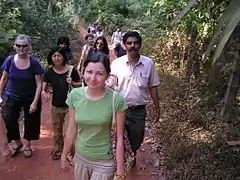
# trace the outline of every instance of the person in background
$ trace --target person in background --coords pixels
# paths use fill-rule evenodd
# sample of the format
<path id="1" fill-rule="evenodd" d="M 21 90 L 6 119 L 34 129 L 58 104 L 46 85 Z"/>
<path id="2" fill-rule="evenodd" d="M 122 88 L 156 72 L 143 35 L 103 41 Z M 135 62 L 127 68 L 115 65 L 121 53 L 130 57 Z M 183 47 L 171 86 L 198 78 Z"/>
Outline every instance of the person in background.
<path id="1" fill-rule="evenodd" d="M 57 42 L 57 46 L 63 47 L 65 49 L 67 58 L 67 64 L 71 64 L 74 59 L 74 56 L 70 48 L 70 43 L 69 38 L 65 36 L 60 36 L 62 37 L 59 37 Z"/>
<path id="2" fill-rule="evenodd" d="M 160 112 L 159 105 L 158 87 L 160 83 L 159 79 L 153 60 L 147 57 L 140 54 L 140 51 L 142 43 L 142 39 L 138 32 L 130 31 L 123 35 L 123 44 L 127 54 L 121 57 L 114 60 L 111 65 L 111 76 L 112 79 L 107 86 L 114 87 L 124 95 L 128 108 L 126 111 L 126 119 L 125 126 L 127 131 L 131 146 L 131 148 L 135 155 L 135 159 L 133 164 L 133 168 L 136 164 L 136 157 L 137 151 L 140 147 L 142 142 L 143 142 L 145 129 L 146 107 L 148 100 L 148 94 L 150 94 L 154 102 L 155 108 L 155 120 L 158 121 Z"/>
<path id="3" fill-rule="evenodd" d="M 126 55 L 126 51 L 122 45 L 122 39 L 121 42 L 117 44 L 114 45 L 113 48 L 114 53 L 116 56 L 118 58 L 122 56 Z"/>
<path id="4" fill-rule="evenodd" d="M 72 67 L 73 68 L 69 78 L 68 75 L 71 67 L 66 64 L 67 59 L 64 48 L 60 47 L 53 47 L 49 53 L 47 59 L 48 63 L 50 66 L 44 74 L 43 78 L 43 82 L 42 95 L 45 100 L 50 100 L 50 94 L 48 91 L 48 86 L 49 84 L 52 88 L 53 93 L 52 100 L 51 114 L 53 127 L 53 149 L 51 154 L 52 156 L 52 160 L 56 160 L 60 159 L 62 153 L 64 141 L 64 136 L 65 129 L 67 125 L 68 105 L 64 102 L 66 101 L 68 92 L 70 87 L 77 87 L 81 85 L 79 75 L 76 69 Z"/>
<path id="5" fill-rule="evenodd" d="M 28 55 L 28 49 L 30 45 L 28 39 L 26 35 L 18 35 L 15 41 L 14 47 L 16 54 L 7 57 L 2 67 L 3 72 L 0 83 L 0 95 L 2 96 L 7 84 L 6 93 L 7 98 L 3 108 L 3 118 L 6 124 L 8 143 L 12 142 L 12 158 L 18 155 L 22 147 L 24 146 L 24 156 L 27 158 L 32 156 L 32 152 L 31 143 L 32 140 L 38 140 L 40 135 L 41 102 L 41 98 L 40 98 L 42 86 L 42 75 L 44 70 L 37 59 L 33 57 Z M 24 113 L 24 139 L 27 141 L 23 144 L 20 138 L 19 126 L 18 121 L 20 112 L 23 107 Z"/>
<path id="6" fill-rule="evenodd" d="M 101 28 L 98 28 L 96 33 L 96 37 L 104 36 L 103 35 L 103 33 Z"/>
<path id="7" fill-rule="evenodd" d="M 111 43 L 114 47 L 118 44 L 120 44 L 122 38 L 122 34 L 120 28 L 116 28 L 118 29 L 112 34 L 111 41 Z"/>
<path id="8" fill-rule="evenodd" d="M 92 53 L 94 50 L 94 36 L 91 34 L 87 34 L 85 37 L 86 43 L 87 44 L 82 47 L 82 51 L 80 59 L 78 64 L 77 69 L 80 73 L 81 75 L 82 73 L 82 66 L 88 55 Z"/>
<path id="9" fill-rule="evenodd" d="M 91 33 L 91 31 L 92 25 L 90 24 L 87 29 L 87 32 L 90 33 Z"/>
<path id="10" fill-rule="evenodd" d="M 84 72 L 83 77 L 87 85 L 88 86 L 73 89 L 69 95 L 67 101 L 69 108 L 69 123 L 63 151 L 61 159 L 61 165 L 63 169 L 67 169 L 69 162 L 67 156 L 75 142 L 74 172 L 75 180 L 112 180 L 116 170 L 116 177 L 125 180 L 124 163 L 124 149 L 123 138 L 125 110 L 127 108 L 124 99 L 120 93 L 116 92 L 115 99 L 113 90 L 105 87 L 105 82 L 109 75 L 110 71 L 110 62 L 107 55 L 100 53 L 92 53 L 83 64 Z M 117 131 L 116 163 L 117 169 L 115 169 L 115 164 L 113 156 L 111 138 L 111 127 L 113 115 L 113 104 L 115 108 L 116 116 L 115 116 Z M 113 97 L 114 99 L 114 104 L 113 103 Z"/>
<path id="11" fill-rule="evenodd" d="M 91 28 L 91 33 L 94 37 L 94 41 L 97 37 L 96 32 L 96 29 L 93 25 Z"/>
<path id="12" fill-rule="evenodd" d="M 97 37 L 97 39 L 95 41 L 94 46 L 94 50 L 95 52 L 99 52 L 109 56 L 109 50 L 107 41 L 105 37 L 103 36 L 99 36 L 101 37 Z"/>

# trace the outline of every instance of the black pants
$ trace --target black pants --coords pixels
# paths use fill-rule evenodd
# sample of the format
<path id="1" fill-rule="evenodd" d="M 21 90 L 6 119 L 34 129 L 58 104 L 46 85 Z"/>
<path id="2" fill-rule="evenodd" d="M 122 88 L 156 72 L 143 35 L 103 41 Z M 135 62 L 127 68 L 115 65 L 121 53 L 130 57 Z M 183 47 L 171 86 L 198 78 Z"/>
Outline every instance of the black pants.
<path id="1" fill-rule="evenodd" d="M 4 119 L 6 125 L 8 142 L 10 143 L 13 140 L 20 140 L 20 136 L 18 120 L 20 115 L 21 110 L 23 107 L 24 113 L 24 139 L 29 140 L 27 141 L 34 140 L 38 140 L 40 135 L 40 129 L 41 109 L 41 100 L 38 102 L 36 111 L 32 113 L 29 113 L 30 106 L 33 100 L 34 99 L 15 100 L 8 96 L 5 103 L 3 107 L 3 121 Z"/>
<path id="2" fill-rule="evenodd" d="M 146 111 L 145 106 L 142 106 L 138 107 L 138 106 L 135 108 L 128 108 L 126 112 L 126 117 L 125 126 L 128 136 L 130 142 L 131 148 L 134 153 L 139 149 L 144 139 L 145 125 Z"/>

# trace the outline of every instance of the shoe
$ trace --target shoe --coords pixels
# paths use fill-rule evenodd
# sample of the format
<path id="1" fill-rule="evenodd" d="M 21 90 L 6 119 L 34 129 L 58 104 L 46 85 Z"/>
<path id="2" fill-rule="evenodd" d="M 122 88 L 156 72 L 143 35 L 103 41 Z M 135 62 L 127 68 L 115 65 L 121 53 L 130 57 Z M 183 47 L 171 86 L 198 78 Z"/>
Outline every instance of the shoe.
<path id="1" fill-rule="evenodd" d="M 12 148 L 12 152 L 11 157 L 15 157 L 19 154 L 20 150 L 23 146 L 23 144 L 20 144 L 18 147 L 14 148 Z"/>
<path id="2" fill-rule="evenodd" d="M 28 158 L 32 157 L 33 153 L 32 154 L 32 149 L 24 149 L 23 151 L 25 159 L 26 158 Z"/>

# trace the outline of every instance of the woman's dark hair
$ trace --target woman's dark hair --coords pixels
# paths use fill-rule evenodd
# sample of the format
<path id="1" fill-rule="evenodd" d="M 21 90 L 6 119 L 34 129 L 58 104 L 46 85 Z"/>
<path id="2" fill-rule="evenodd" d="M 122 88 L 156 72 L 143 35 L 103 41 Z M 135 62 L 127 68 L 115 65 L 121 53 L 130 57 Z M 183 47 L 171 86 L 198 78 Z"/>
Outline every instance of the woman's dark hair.
<path id="1" fill-rule="evenodd" d="M 83 65 L 83 72 L 85 72 L 85 70 L 89 63 L 98 63 L 98 62 L 102 63 L 104 67 L 106 70 L 107 74 L 110 74 L 111 69 L 110 68 L 110 61 L 108 56 L 107 55 L 100 52 L 93 52 L 95 53 L 91 53 L 84 62 Z"/>
<path id="2" fill-rule="evenodd" d="M 139 34 L 138 32 L 134 31 L 129 31 L 125 33 L 123 37 L 123 44 L 126 44 L 127 39 L 130 37 L 134 37 L 138 40 L 140 45 L 142 44 L 142 38 Z"/>
<path id="3" fill-rule="evenodd" d="M 65 44 L 66 46 L 66 50 L 69 50 L 70 44 L 69 38 L 65 36 L 62 36 L 58 38 L 57 45 L 60 46 L 61 44 Z"/>
<path id="4" fill-rule="evenodd" d="M 63 48 L 58 46 L 59 47 L 53 47 L 48 54 L 47 59 L 48 65 L 54 65 L 52 59 L 52 55 L 57 52 L 61 54 L 62 55 L 64 59 L 62 63 L 62 65 L 65 65 L 67 62 L 67 57 L 65 52 L 67 51 Z"/>
<path id="5" fill-rule="evenodd" d="M 88 34 L 85 36 L 85 40 L 88 40 L 89 36 L 90 37 L 94 38 L 94 35 L 92 34 Z"/>
<path id="6" fill-rule="evenodd" d="M 98 40 L 102 40 L 104 44 L 103 48 L 101 52 L 102 53 L 107 54 L 105 55 L 109 55 L 109 50 L 107 41 L 105 37 L 104 36 L 100 36 L 96 38 L 98 39 L 95 40 L 94 47 L 94 51 L 97 52 L 97 44 Z"/>

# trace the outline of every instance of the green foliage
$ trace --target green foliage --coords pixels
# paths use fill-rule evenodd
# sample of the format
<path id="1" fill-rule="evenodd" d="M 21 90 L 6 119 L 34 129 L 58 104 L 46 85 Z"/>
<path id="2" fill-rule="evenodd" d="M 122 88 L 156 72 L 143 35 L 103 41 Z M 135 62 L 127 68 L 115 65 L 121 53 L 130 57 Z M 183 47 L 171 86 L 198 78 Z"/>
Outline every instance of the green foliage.
<path id="1" fill-rule="evenodd" d="M 31 36 L 33 45 L 33 53 L 41 60 L 45 60 L 50 47 L 56 45 L 57 38 L 62 35 L 70 35 L 73 31 L 72 25 L 66 13 L 65 9 L 66 1 L 54 1 L 56 0 L 48 1 L 42 0 L 38 1 L 34 0 L 20 0 L 18 1 L 0 1 L 0 27 L 1 25 L 0 34 L 0 45 L 3 49 L 8 48 L 4 51 L 7 53 L 11 50 L 12 44 L 8 39 L 17 35 L 18 34 L 27 34 Z M 0 56 L 5 56 L 8 55 L 4 53 Z M 5 47 L 7 43 L 9 46 Z"/>
<path id="2" fill-rule="evenodd" d="M 71 0 L 64 1 L 48 0 L 0 0 L 0 52 L 1 56 L 8 54 L 13 43 L 7 39 L 20 33 L 28 34 L 32 37 L 34 54 L 43 61 L 50 47 L 56 44 L 57 38 L 61 35 L 72 35 L 73 27 L 77 27 L 81 21 L 87 24 L 97 22 L 110 34 L 119 26 L 123 31 L 136 29 L 140 31 L 144 41 L 142 53 L 155 60 L 157 68 L 168 77 L 164 78 L 161 91 L 162 96 L 163 115 L 164 121 L 158 129 L 159 141 L 164 140 L 167 145 L 166 156 L 168 169 L 171 170 L 172 179 L 229 179 L 239 176 L 239 172 L 232 171 L 235 165 L 239 169 L 239 154 L 233 154 L 224 145 L 227 138 L 227 130 L 233 136 L 229 129 L 225 128 L 226 124 L 219 123 L 216 117 L 220 104 L 215 102 L 213 110 L 207 107 L 208 91 L 205 82 L 212 59 L 212 50 L 208 51 L 210 58 L 200 61 L 202 79 L 192 79 L 193 82 L 184 79 L 186 73 L 187 63 L 191 57 L 191 49 L 195 50 L 197 59 L 201 59 L 208 46 L 215 48 L 219 41 L 220 45 L 213 60 L 219 57 L 227 41 L 240 19 L 239 10 L 239 0 L 201 0 L 183 0 L 179 1 L 173 0 Z M 226 73 L 226 69 L 231 69 L 231 57 L 228 66 L 221 69 L 225 79 L 220 82 L 225 85 L 230 71 Z M 189 47 L 192 32 L 196 31 L 196 40 L 192 43 L 194 47 Z M 234 135 L 239 137 L 239 126 L 234 129 Z M 213 40 L 210 44 L 209 41 L 213 36 Z M 172 85 L 166 88 L 166 84 Z M 230 176 L 229 173 L 236 173 Z M 218 102 L 222 101 L 219 97 Z"/>

